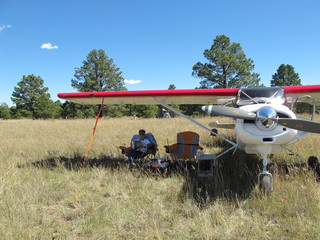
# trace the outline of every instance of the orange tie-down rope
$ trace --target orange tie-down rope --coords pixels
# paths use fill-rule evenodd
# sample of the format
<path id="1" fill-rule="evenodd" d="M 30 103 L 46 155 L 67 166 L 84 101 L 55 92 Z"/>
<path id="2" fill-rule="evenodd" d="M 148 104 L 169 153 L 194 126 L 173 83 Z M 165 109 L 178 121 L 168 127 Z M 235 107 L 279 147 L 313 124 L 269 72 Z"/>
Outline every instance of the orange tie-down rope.
<path id="1" fill-rule="evenodd" d="M 87 147 L 87 149 L 86 153 L 84 157 L 83 166 L 84 168 L 87 164 L 87 161 L 88 157 L 91 147 L 94 137 L 97 126 L 101 113 L 104 103 L 104 99 L 103 97 L 98 113 L 96 117 L 95 123 L 91 137 L 89 143 Z"/>

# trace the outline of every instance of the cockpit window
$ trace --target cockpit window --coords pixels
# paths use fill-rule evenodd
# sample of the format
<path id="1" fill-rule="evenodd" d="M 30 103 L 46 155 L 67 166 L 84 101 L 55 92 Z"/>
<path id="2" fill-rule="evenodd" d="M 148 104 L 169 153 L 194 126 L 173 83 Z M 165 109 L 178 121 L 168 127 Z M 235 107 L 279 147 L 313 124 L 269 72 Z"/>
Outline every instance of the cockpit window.
<path id="1" fill-rule="evenodd" d="M 269 88 L 259 87 L 261 88 L 252 88 L 240 89 L 237 96 L 236 101 L 236 105 L 241 106 L 251 104 L 284 104 L 285 102 L 285 98 L 283 89 L 279 87 L 275 87 Z"/>

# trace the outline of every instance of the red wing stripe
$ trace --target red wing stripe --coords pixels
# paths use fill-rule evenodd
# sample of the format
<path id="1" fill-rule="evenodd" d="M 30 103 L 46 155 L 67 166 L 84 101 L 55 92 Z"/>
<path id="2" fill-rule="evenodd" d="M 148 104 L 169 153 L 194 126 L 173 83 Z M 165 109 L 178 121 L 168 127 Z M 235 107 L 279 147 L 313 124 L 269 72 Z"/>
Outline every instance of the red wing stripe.
<path id="1" fill-rule="evenodd" d="M 315 93 L 320 93 L 320 85 L 307 85 L 305 86 L 288 86 L 282 87 L 284 90 L 286 94 L 298 94 Z"/>
<path id="2" fill-rule="evenodd" d="M 89 98 L 93 97 L 100 98 L 125 97 L 155 97 L 178 96 L 236 96 L 239 89 L 237 87 L 232 89 L 201 89 L 179 90 L 155 90 L 133 91 L 121 91 L 99 92 L 91 92 L 69 93 L 59 93 L 58 96 L 60 98 Z"/>

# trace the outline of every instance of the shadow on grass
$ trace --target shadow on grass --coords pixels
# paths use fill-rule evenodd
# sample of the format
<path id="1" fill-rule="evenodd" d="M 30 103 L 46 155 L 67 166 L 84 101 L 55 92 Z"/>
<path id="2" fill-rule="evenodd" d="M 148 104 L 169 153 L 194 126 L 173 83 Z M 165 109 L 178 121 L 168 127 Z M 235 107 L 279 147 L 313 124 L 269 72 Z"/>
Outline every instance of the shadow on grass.
<path id="1" fill-rule="evenodd" d="M 84 164 L 84 156 L 77 153 L 70 157 L 48 154 L 51 155 L 42 160 L 23 165 L 19 165 L 18 167 L 22 167 L 33 166 L 38 168 L 53 169 L 60 167 L 70 170 L 74 170 L 76 171 L 86 167 L 87 168 L 92 168 L 96 167 L 98 168 L 119 169 L 122 167 L 127 166 L 127 161 L 125 158 L 117 156 L 110 156 L 102 154 L 98 157 L 90 158 Z"/>
<path id="2" fill-rule="evenodd" d="M 198 177 L 195 165 L 190 168 L 189 169 L 184 176 L 185 180 L 181 193 L 181 197 L 191 197 L 202 206 L 204 206 L 217 199 L 229 200 L 246 199 L 248 198 L 258 183 L 258 174 L 262 172 L 262 160 L 256 155 L 250 155 L 238 149 L 234 154 L 229 153 L 215 160 L 215 166 L 212 177 Z M 271 174 L 276 174 L 280 176 L 294 176 L 298 174 L 304 174 L 308 171 L 314 171 L 315 173 L 316 180 L 320 179 L 320 163 L 318 172 L 311 168 L 305 163 L 287 163 L 283 161 L 277 163 L 276 164 L 272 158 L 267 167 Z"/>
<path id="3" fill-rule="evenodd" d="M 260 171 L 261 162 L 256 155 L 248 155 L 238 149 L 234 154 L 227 154 L 215 160 L 215 167 L 213 171 L 213 176 L 207 177 L 198 177 L 196 169 L 196 166 L 190 168 L 185 176 L 185 181 L 181 192 L 181 196 L 190 196 L 197 202 L 201 204 L 205 204 L 218 199 L 232 200 L 237 199 L 243 199 L 248 198 L 255 187 L 258 181 L 257 177 Z"/>
<path id="4" fill-rule="evenodd" d="M 189 161 L 185 162 L 184 168 L 179 167 L 174 163 L 171 164 L 170 171 L 170 175 L 181 175 L 184 179 L 184 183 L 180 195 L 182 200 L 186 197 L 191 197 L 202 206 L 204 206 L 217 199 L 229 200 L 244 199 L 248 198 L 258 183 L 258 175 L 261 171 L 262 163 L 258 156 L 245 154 L 242 150 L 238 150 L 233 154 L 226 154 L 215 161 L 215 166 L 212 177 L 199 177 L 197 173 L 197 166 L 195 161 Z M 85 166 L 83 155 L 76 153 L 70 157 L 50 153 L 46 159 L 18 166 L 19 167 L 26 167 L 30 166 L 47 169 L 53 169 L 61 167 L 70 170 L 78 171 L 84 167 L 91 168 L 105 168 L 113 170 L 119 170 L 122 168 L 128 168 L 128 162 L 126 157 L 120 156 L 110 156 L 102 154 L 98 157 L 93 158 L 89 158 Z M 291 175 L 292 169 L 295 169 L 295 172 L 299 172 L 303 169 L 306 169 L 306 164 L 300 164 L 292 165 L 271 163 L 268 167 L 271 173 L 277 172 L 280 175 Z M 142 174 L 146 174 L 146 169 L 141 167 L 137 169 Z M 139 166 L 142 166 L 143 161 L 148 161 L 148 159 L 142 159 Z"/>

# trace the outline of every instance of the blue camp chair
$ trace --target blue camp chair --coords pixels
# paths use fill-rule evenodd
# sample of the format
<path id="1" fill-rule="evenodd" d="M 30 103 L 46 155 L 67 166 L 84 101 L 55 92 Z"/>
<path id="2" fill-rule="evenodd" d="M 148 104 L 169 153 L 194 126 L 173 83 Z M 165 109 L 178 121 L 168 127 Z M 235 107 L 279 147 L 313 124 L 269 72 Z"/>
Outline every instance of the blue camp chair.
<path id="1" fill-rule="evenodd" d="M 141 154 L 138 158 L 141 159 L 149 155 L 153 155 L 154 158 L 158 149 L 158 145 L 152 133 L 148 133 L 147 132 L 146 137 L 150 142 L 147 147 L 147 151 L 146 152 Z M 128 156 L 129 152 L 132 147 L 131 146 L 129 147 L 123 146 L 119 146 L 119 147 L 124 155 Z M 138 141 L 140 137 L 138 136 L 140 135 L 134 135 L 131 140 L 131 143 L 134 142 Z"/>

